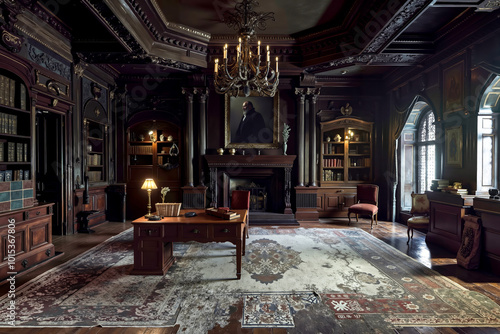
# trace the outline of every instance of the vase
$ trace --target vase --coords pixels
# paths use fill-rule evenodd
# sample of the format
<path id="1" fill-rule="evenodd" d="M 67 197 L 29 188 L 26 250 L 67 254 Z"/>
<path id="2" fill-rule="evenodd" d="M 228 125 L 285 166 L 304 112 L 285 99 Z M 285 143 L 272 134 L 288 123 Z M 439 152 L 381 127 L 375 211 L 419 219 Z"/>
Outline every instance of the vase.
<path id="1" fill-rule="evenodd" d="M 287 148 L 287 144 L 288 143 L 284 142 L 283 147 L 283 154 L 286 155 L 288 154 L 286 152 Z"/>

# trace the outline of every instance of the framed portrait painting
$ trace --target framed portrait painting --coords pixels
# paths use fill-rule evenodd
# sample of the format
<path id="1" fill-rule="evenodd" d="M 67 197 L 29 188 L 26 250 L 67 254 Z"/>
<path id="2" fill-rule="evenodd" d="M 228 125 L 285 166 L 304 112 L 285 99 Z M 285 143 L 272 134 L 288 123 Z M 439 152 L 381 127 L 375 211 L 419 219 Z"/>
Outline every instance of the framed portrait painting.
<path id="1" fill-rule="evenodd" d="M 464 61 L 461 61 L 456 64 L 447 68 L 443 72 L 443 90 L 444 112 L 444 117 L 449 113 L 459 111 L 464 109 Z"/>
<path id="2" fill-rule="evenodd" d="M 462 131 L 462 127 L 449 128 L 445 130 L 446 155 L 446 165 L 454 167 L 462 167 L 462 148 L 463 144 Z"/>
<path id="3" fill-rule="evenodd" d="M 254 148 L 258 149 L 273 148 L 279 148 L 279 93 L 277 92 L 274 97 L 264 97 L 251 94 L 249 97 L 225 95 L 225 148 Z M 244 103 L 245 105 L 245 115 L 244 112 Z"/>

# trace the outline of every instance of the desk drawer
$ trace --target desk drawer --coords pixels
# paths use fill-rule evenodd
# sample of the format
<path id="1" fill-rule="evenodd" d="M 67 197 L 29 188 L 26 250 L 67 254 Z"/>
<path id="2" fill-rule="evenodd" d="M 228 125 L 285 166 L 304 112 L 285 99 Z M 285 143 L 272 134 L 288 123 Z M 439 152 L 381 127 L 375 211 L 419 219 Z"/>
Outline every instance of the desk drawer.
<path id="1" fill-rule="evenodd" d="M 214 225 L 214 237 L 238 237 L 239 224 L 216 224 L 218 225 Z"/>
<path id="2" fill-rule="evenodd" d="M 46 216 L 50 214 L 49 209 L 50 207 L 46 206 L 48 207 L 38 207 L 33 209 L 27 210 L 24 213 L 24 220 L 27 220 L 41 217 Z"/>
<path id="3" fill-rule="evenodd" d="M 162 232 L 163 226 L 161 225 L 154 225 L 150 224 L 152 225 L 144 225 L 136 226 L 138 237 L 160 237 L 162 236 Z"/>
<path id="4" fill-rule="evenodd" d="M 193 240 L 200 239 L 204 239 L 208 238 L 208 225 L 206 224 L 184 224 L 182 225 L 183 237 L 185 238 L 189 238 Z"/>

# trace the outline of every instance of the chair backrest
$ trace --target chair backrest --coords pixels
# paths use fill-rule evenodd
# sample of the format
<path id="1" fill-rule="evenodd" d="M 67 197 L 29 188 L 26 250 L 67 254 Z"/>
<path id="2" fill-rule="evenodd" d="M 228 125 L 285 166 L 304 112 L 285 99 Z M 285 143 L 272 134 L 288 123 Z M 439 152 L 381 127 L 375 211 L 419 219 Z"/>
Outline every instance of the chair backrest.
<path id="1" fill-rule="evenodd" d="M 430 203 L 426 194 L 420 194 L 412 193 L 411 195 L 412 201 L 412 205 L 410 213 L 413 214 L 429 214 L 430 210 Z"/>
<path id="2" fill-rule="evenodd" d="M 231 196 L 231 209 L 250 209 L 250 191 L 244 190 L 233 190 Z"/>
<path id="3" fill-rule="evenodd" d="M 370 184 L 358 184 L 357 187 L 357 198 L 359 203 L 367 203 L 369 204 L 378 205 L 378 201 L 379 187 L 378 185 Z"/>

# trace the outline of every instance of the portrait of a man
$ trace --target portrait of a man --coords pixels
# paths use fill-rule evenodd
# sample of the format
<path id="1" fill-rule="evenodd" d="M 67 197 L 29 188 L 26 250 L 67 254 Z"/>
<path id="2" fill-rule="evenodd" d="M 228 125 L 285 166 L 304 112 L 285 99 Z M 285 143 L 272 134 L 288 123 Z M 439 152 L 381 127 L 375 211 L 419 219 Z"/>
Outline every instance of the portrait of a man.
<path id="1" fill-rule="evenodd" d="M 278 97 L 263 97 L 259 96 L 239 97 L 228 96 L 226 99 L 226 138 L 225 146 L 229 148 L 268 148 L 277 147 L 278 143 L 278 121 L 279 117 L 278 106 Z"/>
<path id="2" fill-rule="evenodd" d="M 265 142 L 265 140 L 269 140 L 269 136 L 266 130 L 266 125 L 262 114 L 255 110 L 255 109 L 251 101 L 244 101 L 242 107 L 243 114 L 235 134 L 234 138 L 234 142 L 241 143 L 258 143 Z"/>

